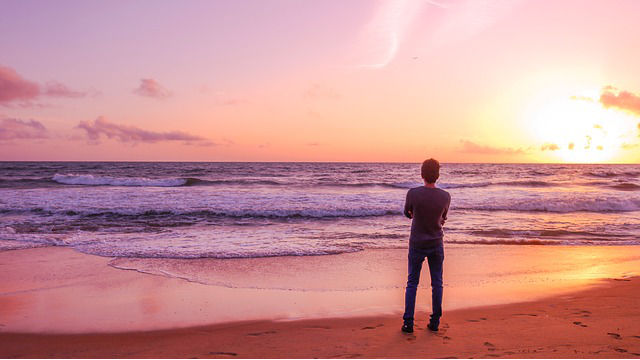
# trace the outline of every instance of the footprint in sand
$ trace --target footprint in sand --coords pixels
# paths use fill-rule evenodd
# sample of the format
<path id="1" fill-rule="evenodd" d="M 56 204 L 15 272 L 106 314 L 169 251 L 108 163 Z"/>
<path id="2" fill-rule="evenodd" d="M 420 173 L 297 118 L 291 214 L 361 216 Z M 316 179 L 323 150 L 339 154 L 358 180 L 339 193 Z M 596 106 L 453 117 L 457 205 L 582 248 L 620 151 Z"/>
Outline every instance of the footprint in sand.
<path id="1" fill-rule="evenodd" d="M 486 346 L 489 351 L 495 351 L 496 349 L 495 350 L 495 345 L 489 342 L 484 342 L 484 346 Z"/>
<path id="2" fill-rule="evenodd" d="M 580 310 L 580 311 L 572 313 L 572 314 L 576 315 L 580 315 L 582 317 L 590 317 L 591 313 L 590 311 L 584 310 Z"/>
<path id="3" fill-rule="evenodd" d="M 375 326 L 367 326 L 360 329 L 362 330 L 372 330 L 377 328 L 380 327 L 384 326 L 384 324 L 379 324 Z"/>
<path id="4" fill-rule="evenodd" d="M 574 321 L 573 324 L 579 326 L 583 327 L 587 327 L 588 326 L 578 321 Z"/>
<path id="5" fill-rule="evenodd" d="M 487 318 L 483 317 L 481 317 L 477 319 L 468 319 L 465 321 L 470 322 L 478 322 L 487 320 Z"/>
<path id="6" fill-rule="evenodd" d="M 361 355 L 363 354 L 355 353 L 351 353 L 347 354 L 340 354 L 328 357 L 331 358 L 355 358 L 363 356 Z"/>
<path id="7" fill-rule="evenodd" d="M 512 315 L 516 316 L 525 316 L 536 317 L 539 315 L 535 314 L 522 313 L 519 313 L 515 314 Z"/>
<path id="8" fill-rule="evenodd" d="M 278 332 L 273 330 L 272 330 L 270 331 L 259 332 L 253 333 L 249 333 L 246 335 L 251 336 L 259 336 L 269 334 L 274 334 Z"/>
<path id="9" fill-rule="evenodd" d="M 619 335 L 620 334 L 609 332 L 606 334 L 614 338 L 615 339 L 619 340 L 623 338 Z"/>
<path id="10" fill-rule="evenodd" d="M 232 356 L 236 356 L 239 354 L 232 352 L 209 352 L 209 355 L 215 355 Z"/>

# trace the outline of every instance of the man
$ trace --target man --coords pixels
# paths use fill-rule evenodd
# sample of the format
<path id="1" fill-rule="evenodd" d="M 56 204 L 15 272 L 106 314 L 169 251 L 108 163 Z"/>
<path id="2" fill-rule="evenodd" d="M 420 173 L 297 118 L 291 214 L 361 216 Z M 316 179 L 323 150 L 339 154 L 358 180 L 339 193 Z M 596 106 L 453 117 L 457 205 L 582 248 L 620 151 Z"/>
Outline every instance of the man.
<path id="1" fill-rule="evenodd" d="M 413 333 L 416 294 L 423 262 L 427 258 L 431 277 L 432 297 L 432 314 L 427 328 L 432 331 L 438 331 L 439 324 L 442 313 L 442 275 L 444 255 L 443 246 L 443 226 L 446 220 L 451 198 L 449 193 L 434 186 L 439 176 L 440 163 L 434 159 L 428 159 L 423 162 L 421 170 L 424 185 L 409 190 L 407 194 L 404 211 L 405 216 L 412 219 L 411 232 L 409 242 L 408 267 L 408 278 L 405 296 L 405 312 L 403 317 L 404 323 L 402 327 L 402 332 Z"/>

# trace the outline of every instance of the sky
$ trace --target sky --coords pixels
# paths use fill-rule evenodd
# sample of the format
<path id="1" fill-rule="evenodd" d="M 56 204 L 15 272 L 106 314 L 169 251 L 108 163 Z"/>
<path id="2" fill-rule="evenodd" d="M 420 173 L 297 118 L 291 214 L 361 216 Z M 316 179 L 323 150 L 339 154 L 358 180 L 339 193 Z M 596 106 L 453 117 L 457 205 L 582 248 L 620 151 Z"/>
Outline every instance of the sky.
<path id="1" fill-rule="evenodd" d="M 331 0 L 315 1 L 281 0 L 149 1 L 127 0 L 97 1 L 0 0 L 0 160 L 217 161 L 334 161 L 417 162 L 432 156 L 444 162 L 640 163 L 640 0 L 386 0 Z"/>

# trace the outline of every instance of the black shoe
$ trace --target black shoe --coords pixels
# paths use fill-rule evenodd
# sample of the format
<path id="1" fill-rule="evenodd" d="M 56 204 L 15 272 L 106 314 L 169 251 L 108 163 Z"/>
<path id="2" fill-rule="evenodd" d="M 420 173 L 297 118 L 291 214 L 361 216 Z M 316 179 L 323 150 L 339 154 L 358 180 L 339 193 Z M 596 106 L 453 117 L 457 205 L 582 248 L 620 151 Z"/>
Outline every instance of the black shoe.
<path id="1" fill-rule="evenodd" d="M 438 331 L 438 327 L 437 326 L 430 323 L 427 326 L 428 329 L 434 332 L 437 332 Z"/>
<path id="2" fill-rule="evenodd" d="M 412 325 L 404 324 L 403 323 L 402 329 L 401 327 L 402 332 L 408 333 L 412 333 L 414 332 L 413 327 Z"/>

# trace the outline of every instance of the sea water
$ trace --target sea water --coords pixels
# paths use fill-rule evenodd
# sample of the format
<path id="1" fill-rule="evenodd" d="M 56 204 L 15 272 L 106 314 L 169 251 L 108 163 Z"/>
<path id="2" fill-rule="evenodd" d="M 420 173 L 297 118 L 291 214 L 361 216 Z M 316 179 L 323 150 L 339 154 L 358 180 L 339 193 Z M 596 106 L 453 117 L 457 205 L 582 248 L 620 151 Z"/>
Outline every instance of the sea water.
<path id="1" fill-rule="evenodd" d="M 0 250 L 50 246 L 67 246 L 81 252 L 103 256 L 137 258 L 247 258 L 277 256 L 321 255 L 355 252 L 367 249 L 398 249 L 407 247 L 411 221 L 401 214 L 407 190 L 421 185 L 419 163 L 276 163 L 112 162 L 0 162 Z M 574 245 L 640 245 L 640 165 L 460 164 L 444 163 L 437 185 L 451 193 L 452 200 L 445 228 L 445 244 Z"/>

